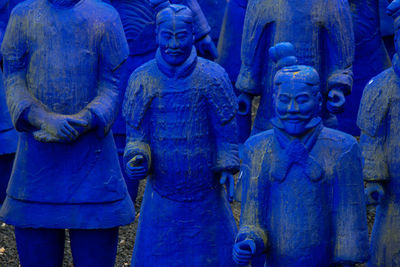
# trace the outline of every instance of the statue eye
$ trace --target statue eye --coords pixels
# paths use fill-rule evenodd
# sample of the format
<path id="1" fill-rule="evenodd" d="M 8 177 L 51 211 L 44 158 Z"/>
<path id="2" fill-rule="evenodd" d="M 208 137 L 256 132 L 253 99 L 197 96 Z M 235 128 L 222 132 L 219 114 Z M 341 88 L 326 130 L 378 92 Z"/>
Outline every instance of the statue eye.
<path id="1" fill-rule="evenodd" d="M 306 95 L 302 95 L 297 97 L 296 98 L 296 102 L 300 104 L 301 104 L 305 103 L 309 101 L 310 97 Z"/>
<path id="2" fill-rule="evenodd" d="M 288 96 L 284 95 L 279 95 L 279 101 L 286 104 L 290 102 L 290 98 Z"/>

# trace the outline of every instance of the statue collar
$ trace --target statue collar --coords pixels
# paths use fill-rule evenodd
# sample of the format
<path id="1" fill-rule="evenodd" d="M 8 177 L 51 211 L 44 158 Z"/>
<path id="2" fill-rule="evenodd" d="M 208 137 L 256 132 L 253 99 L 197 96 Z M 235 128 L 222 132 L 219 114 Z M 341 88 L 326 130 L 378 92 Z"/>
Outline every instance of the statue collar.
<path id="1" fill-rule="evenodd" d="M 286 179 L 287 175 L 294 164 L 300 165 L 304 175 L 314 182 L 318 181 L 322 178 L 324 171 L 320 165 L 309 153 L 314 146 L 323 127 L 320 118 L 318 117 L 311 120 L 307 128 L 311 129 L 307 133 L 300 137 L 289 136 L 282 128 L 282 124 L 278 118 L 275 118 L 271 121 L 274 126 L 274 139 L 273 152 L 270 169 L 270 180 L 282 182 Z"/>
<path id="2" fill-rule="evenodd" d="M 400 58 L 398 54 L 396 53 L 398 52 L 396 52 L 393 57 L 392 60 L 393 67 L 395 72 L 398 77 L 400 77 Z"/>
<path id="3" fill-rule="evenodd" d="M 163 59 L 160 51 L 158 47 L 155 58 L 156 58 L 157 65 L 160 71 L 168 77 L 171 78 L 175 77 L 179 79 L 184 78 L 190 75 L 193 71 L 194 70 L 197 63 L 197 53 L 195 48 L 193 45 L 191 53 L 187 60 L 181 65 L 177 66 L 173 66 L 169 64 Z"/>

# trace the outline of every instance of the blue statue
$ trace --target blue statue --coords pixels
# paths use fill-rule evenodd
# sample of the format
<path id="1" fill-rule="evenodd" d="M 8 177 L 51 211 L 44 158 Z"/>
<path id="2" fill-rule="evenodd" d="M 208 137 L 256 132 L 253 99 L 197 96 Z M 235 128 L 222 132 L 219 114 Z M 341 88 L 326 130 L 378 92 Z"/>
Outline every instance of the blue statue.
<path id="1" fill-rule="evenodd" d="M 0 205 L 2 204 L 6 196 L 6 190 L 11 173 L 13 163 L 15 155 L 17 148 L 18 136 L 12 124 L 10 115 L 7 108 L 6 102 L 6 98 L 4 89 L 3 84 L 3 74 L 0 70 Z M 0 44 L 1 44 L 10 13 L 10 1 L 3 1 L 0 5 Z"/>
<path id="2" fill-rule="evenodd" d="M 233 174 L 238 171 L 239 166 L 236 121 L 236 100 L 228 77 L 222 67 L 212 62 L 197 56 L 193 43 L 193 15 L 189 8 L 181 5 L 172 5 L 158 12 L 156 19 L 158 48 L 156 58 L 141 66 L 131 75 L 123 106 L 123 113 L 127 123 L 127 142 L 124 156 L 127 173 L 134 179 L 143 179 L 149 175 L 143 199 L 131 266 L 235 266 L 231 257 L 231 250 L 237 230 L 230 206 L 223 190 L 223 183 L 227 186 L 229 200 L 233 197 Z"/>
<path id="3" fill-rule="evenodd" d="M 299 63 L 312 66 L 317 70 L 321 77 L 320 89 L 323 99 L 321 114 L 325 125 L 331 127 L 337 127 L 337 121 L 334 115 L 342 111 L 346 95 L 350 94 L 352 85 L 352 66 L 354 50 L 354 45 L 351 16 L 347 1 L 313 0 L 279 0 L 275 1 L 255 0 L 250 0 L 248 4 L 245 18 L 241 51 L 242 64 L 236 84 L 236 88 L 243 93 L 239 97 L 239 106 L 251 106 L 251 100 L 253 96 L 260 95 L 261 97 L 253 127 L 252 135 L 271 128 L 270 120 L 273 116 L 272 89 L 272 83 L 276 68 L 267 51 L 269 47 L 280 42 L 291 42 L 295 46 L 298 57 Z M 250 110 L 250 108 L 243 108 L 243 110 Z"/>
<path id="4" fill-rule="evenodd" d="M 218 43 L 218 57 L 215 61 L 219 64 L 226 70 L 232 83 L 236 83 L 237 76 L 238 76 L 241 64 L 240 55 L 244 20 L 247 4 L 247 0 L 231 0 L 233 1 L 228 1 L 225 12 Z M 239 128 L 238 137 L 239 144 L 242 144 L 250 136 L 251 122 L 251 105 L 239 105 L 237 116 L 238 130 Z M 240 92 L 234 88 L 236 94 L 239 96 Z"/>
<path id="5" fill-rule="evenodd" d="M 3 75 L 0 71 L 0 205 L 2 204 L 6 196 L 6 190 L 8 182 L 10 177 L 16 150 L 17 150 L 18 135 L 14 128 L 7 108 L 6 101 L 5 92 L 3 86 Z"/>
<path id="6" fill-rule="evenodd" d="M 156 11 L 169 3 L 164 1 L 150 0 L 137 0 L 133 1 L 129 0 L 111 0 L 110 2 L 116 9 L 120 15 L 124 30 L 129 46 L 129 56 L 126 62 L 121 68 L 121 79 L 119 89 L 123 96 L 127 85 L 130 74 L 138 67 L 150 60 L 154 58 L 157 48 L 155 33 L 155 21 Z M 211 29 L 197 1 L 198 0 L 184 0 L 183 3 L 187 5 L 196 14 L 194 22 L 195 26 L 197 44 L 204 56 L 216 57 L 217 53 L 216 49 L 210 37 Z M 120 112 L 112 128 L 118 151 L 121 166 L 123 166 L 123 154 L 126 136 L 125 122 L 122 116 L 122 112 Z M 125 178 L 132 201 L 135 201 L 138 189 L 138 181 L 130 179 L 125 174 Z M 176 3 L 176 0 L 171 1 Z"/>
<path id="7" fill-rule="evenodd" d="M 277 65 L 279 70 L 274 77 L 273 97 L 276 116 L 270 121 L 274 128 L 252 136 L 245 143 L 241 173 L 243 183 L 241 219 L 239 232 L 233 250 L 233 258 L 238 264 L 245 265 L 256 255 L 266 254 L 266 266 L 332 266 L 337 263 L 346 266 L 352 266 L 356 263 L 364 262 L 368 257 L 368 237 L 360 153 L 357 141 L 349 135 L 323 126 L 318 115 L 322 102 L 320 90 L 320 79 L 316 70 L 311 67 L 297 64 L 293 46 L 289 43 L 280 43 L 270 49 L 270 56 L 278 61 Z"/>
<path id="8" fill-rule="evenodd" d="M 400 61 L 399 57 L 400 47 L 399 39 L 400 35 L 399 29 L 400 21 L 400 1 L 395 0 L 388 7 L 388 12 L 393 16 L 395 25 L 395 41 L 396 53 L 392 59 L 393 67 L 386 70 L 372 79 L 365 88 L 361 101 L 357 123 L 361 130 L 360 143 L 364 160 L 364 166 L 363 171 L 364 179 L 367 183 L 366 192 L 370 204 L 379 204 L 376 210 L 376 215 L 371 238 L 371 258 L 366 266 L 400 266 L 400 260 L 400 164 L 399 160 L 400 138 L 399 134 L 400 94 Z"/>
<path id="9" fill-rule="evenodd" d="M 347 97 L 344 107 L 345 112 L 337 115 L 339 124 L 338 129 L 346 132 L 355 136 L 360 136 L 360 131 L 356 124 L 358 110 L 363 90 L 370 79 L 391 66 L 391 63 L 381 36 L 380 28 L 379 5 L 379 0 L 349 0 L 352 15 L 355 39 L 355 56 L 353 66 L 354 79 L 352 93 Z"/>
<path id="10" fill-rule="evenodd" d="M 13 123 L 19 134 L 19 144 L 5 201 L 0 211 L 0 220 L 15 226 L 15 234 L 21 266 L 62 266 L 65 229 L 69 229 L 75 266 L 114 266 L 118 240 L 118 226 L 128 224 L 134 220 L 134 206 L 128 195 L 120 170 L 116 148 L 110 129 L 117 114 L 119 103 L 119 68 L 128 56 L 128 48 L 118 13 L 108 4 L 95 0 L 28 0 L 17 5 L 12 12 L 1 47 L 4 64 L 4 81 L 8 106 Z"/>

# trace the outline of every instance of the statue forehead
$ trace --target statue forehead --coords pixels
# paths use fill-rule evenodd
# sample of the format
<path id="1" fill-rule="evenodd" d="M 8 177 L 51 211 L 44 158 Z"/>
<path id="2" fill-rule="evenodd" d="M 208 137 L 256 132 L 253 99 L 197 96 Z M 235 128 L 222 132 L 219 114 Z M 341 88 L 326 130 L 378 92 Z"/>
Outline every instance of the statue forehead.
<path id="1" fill-rule="evenodd" d="M 304 81 L 298 80 L 288 79 L 288 80 L 281 83 L 281 84 L 277 85 L 276 92 L 277 90 L 277 95 L 285 94 L 286 95 L 296 96 L 304 94 L 313 94 L 311 93 L 315 90 L 314 87 L 316 85 L 312 85 L 302 82 Z"/>
<path id="2" fill-rule="evenodd" d="M 191 10 L 187 7 L 182 5 L 170 5 L 170 6 L 162 10 L 157 14 L 156 21 L 157 27 L 159 28 L 163 27 L 174 28 L 192 27 L 193 19 L 193 14 Z"/>

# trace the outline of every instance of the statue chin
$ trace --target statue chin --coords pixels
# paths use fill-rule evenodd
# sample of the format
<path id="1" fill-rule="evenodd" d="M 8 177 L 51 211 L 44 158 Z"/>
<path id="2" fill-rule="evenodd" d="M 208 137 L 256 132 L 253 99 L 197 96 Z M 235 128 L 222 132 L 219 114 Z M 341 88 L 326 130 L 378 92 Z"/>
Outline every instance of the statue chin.
<path id="1" fill-rule="evenodd" d="M 296 136 L 300 136 L 304 134 L 307 131 L 306 124 L 305 122 L 294 122 L 282 121 L 285 130 L 289 135 Z"/>

